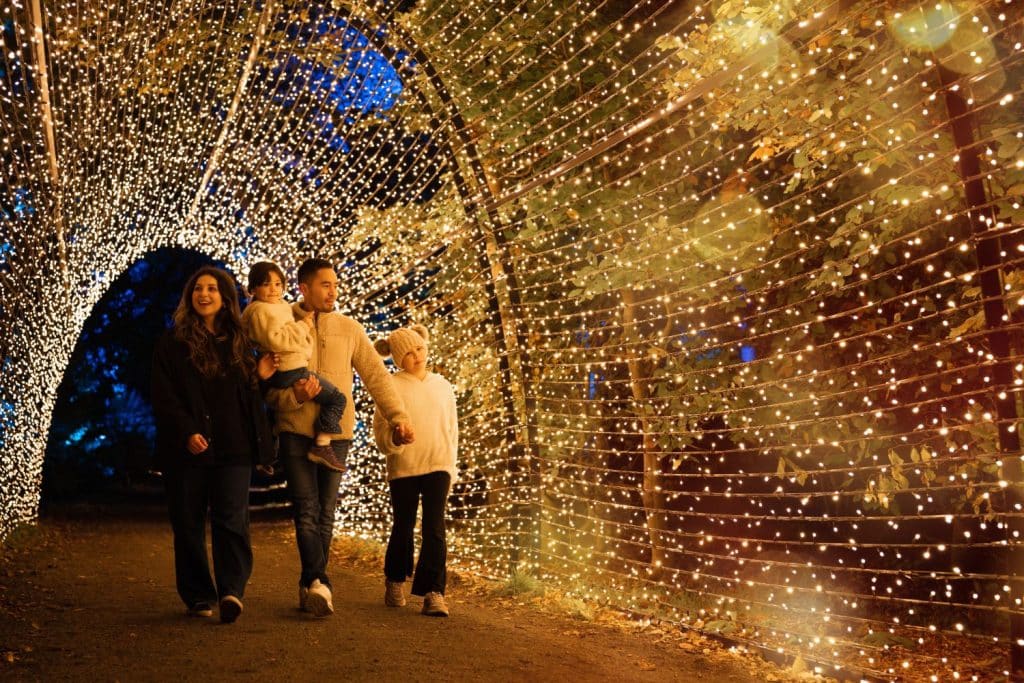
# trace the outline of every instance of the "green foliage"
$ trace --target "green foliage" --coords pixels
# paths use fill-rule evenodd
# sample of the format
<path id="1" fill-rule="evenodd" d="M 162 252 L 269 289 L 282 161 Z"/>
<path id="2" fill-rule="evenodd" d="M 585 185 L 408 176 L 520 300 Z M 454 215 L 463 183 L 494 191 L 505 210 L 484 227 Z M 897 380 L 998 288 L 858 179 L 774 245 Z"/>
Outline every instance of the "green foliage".
<path id="1" fill-rule="evenodd" d="M 500 596 L 515 596 L 538 593 L 543 590 L 543 586 L 539 580 L 531 574 L 520 569 L 516 569 L 510 574 L 502 584 L 494 589 L 494 594 Z"/>
<path id="2" fill-rule="evenodd" d="M 917 649 L 917 643 L 911 639 L 884 631 L 874 631 L 863 638 L 862 642 L 866 645 L 880 648 L 899 647 L 910 650 Z"/>

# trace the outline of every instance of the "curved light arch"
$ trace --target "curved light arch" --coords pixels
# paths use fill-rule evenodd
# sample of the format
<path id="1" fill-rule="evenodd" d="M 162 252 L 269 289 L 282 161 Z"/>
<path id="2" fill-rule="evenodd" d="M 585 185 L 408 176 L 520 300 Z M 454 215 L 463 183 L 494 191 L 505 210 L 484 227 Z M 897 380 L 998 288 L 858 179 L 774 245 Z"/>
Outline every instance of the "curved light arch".
<path id="1" fill-rule="evenodd" d="M 155 212 L 132 220 L 132 238 L 113 243 L 108 241 L 96 242 L 92 236 L 103 232 L 118 232 L 114 225 L 103 229 L 94 219 L 105 211 L 89 210 L 93 219 L 70 216 L 75 229 L 66 231 L 61 210 L 62 198 L 77 181 L 62 182 L 60 174 L 60 142 L 69 140 L 54 134 L 55 121 L 66 131 L 67 123 L 59 120 L 68 114 L 52 104 L 51 88 L 61 88 L 63 81 L 49 81 L 46 77 L 54 62 L 66 59 L 66 55 L 47 53 L 47 47 L 60 40 L 46 32 L 46 27 L 55 25 L 53 13 L 44 16 L 42 6 L 36 2 L 18 18 L 21 25 L 30 26 L 33 34 L 31 54 L 37 59 L 33 73 L 39 76 L 33 92 L 39 101 L 39 121 L 44 131 L 45 153 L 33 155 L 50 169 L 40 176 L 49 177 L 52 201 L 48 201 L 42 185 L 35 194 L 38 222 L 56 229 L 58 245 L 57 255 L 62 275 L 57 286 L 69 296 L 51 296 L 47 299 L 56 310 L 50 310 L 34 325 L 27 321 L 21 332 L 16 331 L 6 340 L 14 349 L 33 354 L 27 338 L 37 336 L 36 328 L 46 319 L 60 321 L 60 327 L 50 326 L 50 333 L 57 339 L 69 340 L 34 360 L 24 358 L 34 369 L 24 381 L 38 391 L 40 398 L 32 402 L 38 409 L 17 403 L 14 426 L 7 430 L 6 446 L 13 455 L 8 462 L 27 464 L 8 475 L 11 485 L 3 487 L 10 492 L 19 492 L 17 502 L 8 502 L 15 511 L 4 524 L 16 524 L 35 515 L 41 471 L 37 454 L 42 451 L 43 437 L 48 431 L 49 413 L 55 397 L 53 393 L 65 366 L 73 344 L 94 304 L 122 271 L 150 251 L 168 246 L 195 249 L 226 263 L 240 263 L 231 244 L 210 239 L 216 229 L 202 217 L 203 206 L 217 200 L 211 193 L 227 145 L 236 131 L 235 121 L 260 52 L 264 48 L 262 42 L 279 4 L 271 0 L 258 11 L 254 34 L 248 45 L 248 56 L 235 66 L 237 75 L 227 112 L 215 138 L 210 137 L 209 151 L 199 165 L 202 175 L 186 207 L 180 193 L 187 188 L 190 173 L 187 165 L 166 169 L 171 175 L 170 185 L 150 184 L 151 189 L 176 191 L 179 197 L 169 196 L 161 203 L 168 208 L 179 206 L 179 218 L 175 220 L 172 213 Z M 512 399 L 508 387 L 515 386 L 502 331 L 515 327 L 503 320 L 493 282 L 488 280 L 486 284 L 496 340 L 502 348 L 497 354 L 505 380 L 500 384 L 507 397 L 501 402 L 507 411 L 520 402 Z M 465 198 L 478 193 L 478 188 L 470 189 L 463 178 L 458 156 L 451 148 L 451 140 L 445 136 L 437 142 L 444 148 L 461 195 Z M 183 228 L 173 234 L 150 229 L 149 223 L 173 220 Z M 486 273 L 501 272 L 482 247 L 477 256 Z M 69 165 L 82 165 L 82 150 L 68 143 Z M 114 178 L 113 191 L 146 192 L 137 181 L 121 186 Z M 408 81 L 406 87 L 424 107 L 429 107 L 429 99 L 418 91 L 416 82 Z M 82 99 L 88 105 L 102 77 L 102 72 L 85 89 Z M 510 441 L 517 425 L 525 423 L 511 414 L 505 418 Z M 157 132 L 157 136 L 180 146 L 182 140 L 172 131 Z M 87 257 L 76 245 L 82 238 L 94 240 Z M 106 211 L 106 219 L 126 220 L 123 211 Z M 31 445 L 22 442 L 18 436 L 33 433 L 38 435 Z M 373 30 L 366 30 L 378 48 L 386 47 Z M 167 38 L 159 32 L 171 26 L 162 23 L 153 40 L 159 41 Z M 195 12 L 201 13 L 209 10 L 201 3 L 193 3 Z M 464 138 L 471 157 L 476 154 L 471 142 Z M 419 50 L 416 55 L 421 63 L 426 63 L 426 56 Z M 480 179 L 483 169 L 477 162 L 475 178 Z M 228 58 L 220 63 L 231 70 L 233 61 Z M 103 165 L 103 154 L 110 150 L 99 150 L 98 164 Z M 440 84 L 437 74 L 433 73 L 432 84 Z M 351 15 L 339 12 L 336 16 L 346 16 L 351 20 Z M 70 239 L 71 253 L 64 245 Z"/>
<path id="2" fill-rule="evenodd" d="M 382 327 L 423 315 L 433 323 L 462 383 L 466 429 L 487 467 L 478 518 L 460 519 L 453 556 L 484 573 L 531 572 L 577 595 L 716 634 L 728 630 L 737 643 L 876 678 L 978 672 L 935 654 L 1002 647 L 1024 671 L 1018 453 L 1011 436 L 1020 425 L 1021 350 L 992 340 L 1021 338 L 1024 293 L 1020 187 L 1024 187 L 1022 10 L 1005 0 L 967 0 L 893 13 L 893 2 L 816 0 L 689 2 L 583 0 L 421 1 L 386 38 L 408 52 L 422 45 L 416 85 L 387 121 L 329 122 L 368 145 L 333 166 L 304 99 L 289 122 L 263 94 L 238 87 L 256 15 L 212 13 L 206 0 L 165 3 L 130 42 L 111 29 L 121 15 L 92 12 L 90 0 L 63 5 L 105 38 L 82 50 L 84 95 L 69 91 L 65 36 L 47 31 L 58 156 L 48 155 L 40 109 L 18 90 L 0 122 L 0 140 L 19 130 L 8 173 L 24 180 L 38 213 L 18 216 L 17 259 L 0 255 L 0 287 L 19 351 L 32 362 L 9 370 L 26 406 L 11 434 L 19 441 L 0 464 L 0 488 L 15 481 L 18 513 L 31 516 L 32 460 L 65 344 L 36 350 L 33 340 L 69 336 L 109 274 L 80 266 L 84 258 L 119 268 L 148 244 L 170 238 L 220 256 L 240 272 L 250 257 L 330 248 L 364 278 L 350 278 L 356 315 Z M 349 199 L 383 184 L 435 177 L 443 165 L 449 179 L 429 202 L 401 204 L 372 196 L 354 217 Z M 235 92 L 246 91 L 224 139 L 224 159 L 196 206 L 203 230 L 179 230 Z M 63 200 L 71 275 L 45 282 L 30 272 L 38 265 L 59 269 L 54 199 Z M 379 503 L 355 501 L 342 526 L 373 536 L 387 521 Z M 35 53 L 27 11 L 20 7 L 18 35 L 6 37 L 27 60 Z M 120 100 L 105 90 L 104 74 L 153 92 Z M 203 109 L 206 91 L 184 87 L 185 79 L 208 79 L 223 110 Z M 397 135 L 406 129 L 432 132 L 440 151 Z M 189 45 L 205 52 L 193 70 L 173 64 Z M 345 5 L 375 28 L 389 22 L 353 2 Z M 53 194 L 46 164 L 58 159 L 63 193 Z M 412 168 L 400 181 L 381 167 L 396 158 Z M 308 163 L 297 171 L 285 148 L 295 142 Z M 275 73 L 261 88 L 288 85 L 293 74 Z M 8 396 L 0 387 L 0 425 L 6 425 Z M 319 189 L 303 177 L 318 170 L 328 178 Z M 399 237 L 379 248 L 373 239 L 385 230 Z M 153 206 L 154 216 L 136 215 L 134 203 Z M 998 240 L 1003 252 L 975 258 Z M 956 158 L 980 163 L 958 173 Z M 380 480 L 364 467 L 360 483 Z"/>

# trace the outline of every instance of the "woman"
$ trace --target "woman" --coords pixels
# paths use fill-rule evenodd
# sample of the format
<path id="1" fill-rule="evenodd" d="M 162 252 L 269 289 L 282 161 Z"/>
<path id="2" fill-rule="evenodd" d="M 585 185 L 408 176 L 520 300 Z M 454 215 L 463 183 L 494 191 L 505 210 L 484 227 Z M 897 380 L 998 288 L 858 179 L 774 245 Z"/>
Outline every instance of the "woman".
<path id="1" fill-rule="evenodd" d="M 272 435 L 258 388 L 258 379 L 272 374 L 275 363 L 269 355 L 257 362 L 242 331 L 236 286 L 232 277 L 220 268 L 202 267 L 189 279 L 173 317 L 173 326 L 157 341 L 152 372 L 152 400 L 157 428 L 156 457 L 164 478 L 173 533 L 177 590 L 190 616 L 211 617 L 213 603 L 218 603 L 221 622 L 233 623 L 242 612 L 244 590 L 253 565 L 249 529 L 248 492 L 253 465 L 264 469 L 273 459 Z M 211 579 L 206 553 L 205 526 L 209 507 L 215 580 Z"/>

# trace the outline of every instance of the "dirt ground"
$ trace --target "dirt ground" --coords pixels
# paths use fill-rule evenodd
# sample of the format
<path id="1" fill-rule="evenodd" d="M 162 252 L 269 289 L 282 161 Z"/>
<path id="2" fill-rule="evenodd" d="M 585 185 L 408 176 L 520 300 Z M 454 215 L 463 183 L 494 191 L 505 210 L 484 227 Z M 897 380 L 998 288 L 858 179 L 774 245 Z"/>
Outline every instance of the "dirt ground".
<path id="1" fill-rule="evenodd" d="M 336 614 L 320 620 L 297 610 L 296 588 L 298 561 L 290 522 L 280 518 L 253 521 L 255 568 L 246 594 L 244 613 L 233 626 L 210 619 L 187 618 L 174 590 L 170 527 L 157 513 L 136 516 L 44 519 L 39 526 L 17 534 L 0 555 L 0 679 L 19 681 L 200 681 L 237 679 L 250 681 L 333 680 L 433 681 L 440 680 L 568 681 L 693 681 L 740 682 L 781 678 L 765 674 L 765 665 L 682 639 L 574 619 L 567 615 L 547 613 L 515 598 L 501 598 L 458 580 L 449 589 L 450 619 L 420 616 L 418 598 L 399 610 L 382 605 L 382 579 L 371 563 L 335 554 L 331 568 Z"/>

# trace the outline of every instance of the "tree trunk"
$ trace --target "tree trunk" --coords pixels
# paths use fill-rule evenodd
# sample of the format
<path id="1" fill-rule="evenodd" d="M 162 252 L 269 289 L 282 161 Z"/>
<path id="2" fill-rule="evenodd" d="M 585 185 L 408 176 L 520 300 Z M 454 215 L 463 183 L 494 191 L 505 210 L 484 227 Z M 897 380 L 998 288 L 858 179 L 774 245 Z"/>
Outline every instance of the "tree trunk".
<path id="1" fill-rule="evenodd" d="M 651 378 L 651 371 L 642 351 L 627 351 L 627 364 L 629 372 L 632 395 L 640 411 L 638 422 L 642 440 L 643 467 L 642 490 L 642 500 L 645 510 L 646 524 L 651 546 L 651 576 L 659 576 L 665 564 L 667 540 L 664 533 L 668 530 L 668 520 L 665 513 L 664 496 L 662 489 L 661 465 L 662 455 L 648 415 L 643 413 L 644 405 L 650 398 L 648 383 Z M 636 333 L 636 317 L 637 302 L 632 290 L 624 288 L 621 292 L 623 307 L 623 324 L 625 341 L 640 339 L 640 335 Z"/>
<path id="2" fill-rule="evenodd" d="M 986 192 L 982 174 L 981 149 L 973 131 L 975 112 L 970 102 L 954 87 L 958 84 L 956 75 L 940 65 L 938 71 L 958 159 L 958 172 L 963 182 L 968 218 L 975 240 L 975 246 L 989 349 L 995 361 L 991 367 L 993 400 L 998 418 L 997 427 L 1000 456 L 1004 464 L 1003 475 L 1009 484 L 1004 491 L 1009 548 L 1006 568 L 1013 595 L 1019 596 L 1024 590 L 1024 549 L 1018 536 L 1024 531 L 1020 520 L 1011 513 L 1024 503 L 1024 476 L 1021 465 L 1021 440 L 1016 428 L 1017 412 L 1010 342 L 1012 335 L 1005 330 L 1006 310 L 1003 298 L 1002 268 L 1003 264 L 1000 234 L 994 229 L 999 220 Z M 1011 681 L 1024 681 L 1024 614 L 1019 605 L 1011 606 L 1010 621 Z"/>

